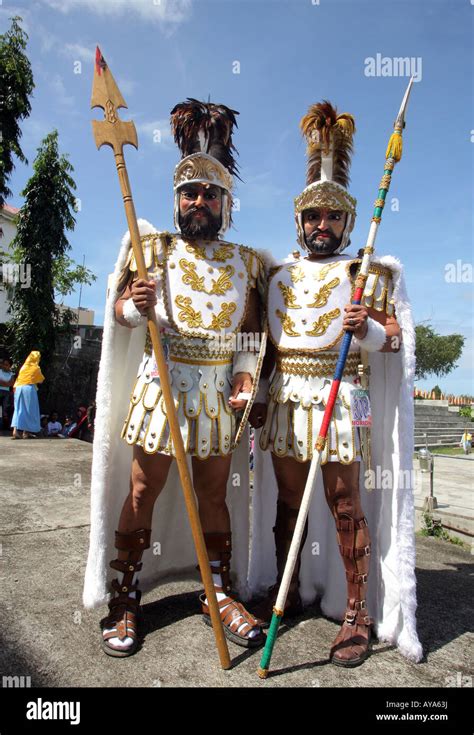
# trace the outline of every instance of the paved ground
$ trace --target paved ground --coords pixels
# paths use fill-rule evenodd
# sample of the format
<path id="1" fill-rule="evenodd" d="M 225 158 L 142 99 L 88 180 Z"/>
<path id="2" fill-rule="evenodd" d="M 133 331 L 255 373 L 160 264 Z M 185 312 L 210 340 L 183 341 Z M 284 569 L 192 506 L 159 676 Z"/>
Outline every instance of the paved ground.
<path id="1" fill-rule="evenodd" d="M 474 454 L 453 456 L 435 454 L 434 459 L 433 484 L 433 494 L 437 501 L 437 508 L 433 511 L 434 515 L 442 519 L 443 525 L 451 535 L 459 537 L 471 546 L 474 542 Z M 417 510 L 417 528 L 421 527 L 423 509 L 425 498 L 430 495 L 430 473 L 421 473 L 417 459 L 415 463 L 415 506 Z"/>
<path id="2" fill-rule="evenodd" d="M 90 445 L 76 440 L 37 440 L 12 442 L 7 436 L 0 436 L 0 551 L 2 624 L 0 632 L 0 685 L 3 676 L 31 676 L 31 686 L 102 687 L 124 686 L 313 687 L 436 687 L 472 685 L 472 639 L 473 557 L 468 551 L 436 539 L 419 537 L 417 566 L 419 632 L 426 654 L 422 664 L 412 664 L 385 644 L 375 644 L 373 654 L 362 667 L 348 672 L 328 664 L 327 653 L 339 625 L 320 616 L 316 608 L 309 610 L 299 623 L 283 629 L 272 660 L 273 675 L 263 683 L 255 674 L 260 655 L 228 644 L 234 667 L 229 671 L 220 670 L 211 630 L 203 624 L 198 611 L 197 596 L 201 586 L 196 579 L 165 583 L 143 598 L 146 633 L 143 649 L 135 656 L 124 660 L 108 658 L 100 649 L 99 621 L 107 610 L 84 611 L 81 604 L 82 584 L 88 541 Z"/>

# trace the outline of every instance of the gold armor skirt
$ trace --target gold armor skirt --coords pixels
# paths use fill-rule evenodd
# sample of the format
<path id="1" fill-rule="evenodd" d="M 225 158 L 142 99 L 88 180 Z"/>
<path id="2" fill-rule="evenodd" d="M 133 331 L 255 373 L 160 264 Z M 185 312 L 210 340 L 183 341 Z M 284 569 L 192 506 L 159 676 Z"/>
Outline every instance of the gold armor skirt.
<path id="1" fill-rule="evenodd" d="M 279 353 L 275 371 L 269 387 L 267 417 L 260 436 L 261 449 L 269 449 L 277 456 L 289 456 L 300 462 L 310 461 L 319 432 L 331 385 L 338 354 L 326 352 L 310 357 L 293 357 Z M 360 361 L 360 352 L 349 353 L 339 390 L 328 432 L 326 444 L 321 457 L 321 463 L 334 462 L 350 464 L 361 459 L 361 441 L 365 445 L 367 431 L 363 428 L 359 437 L 359 427 L 352 425 L 350 394 L 354 388 L 358 387 L 357 366 Z"/>
<path id="2" fill-rule="evenodd" d="M 232 388 L 233 352 L 222 348 L 212 349 L 208 340 L 173 336 L 165 347 L 172 390 L 184 445 L 186 453 L 204 460 L 210 456 L 225 456 L 231 453 L 236 433 L 236 421 L 234 412 L 228 404 Z M 141 363 L 135 385 L 131 395 L 128 414 L 121 435 L 129 445 L 140 445 L 147 454 L 160 453 L 175 456 L 161 387 L 153 355 L 146 352 Z"/>

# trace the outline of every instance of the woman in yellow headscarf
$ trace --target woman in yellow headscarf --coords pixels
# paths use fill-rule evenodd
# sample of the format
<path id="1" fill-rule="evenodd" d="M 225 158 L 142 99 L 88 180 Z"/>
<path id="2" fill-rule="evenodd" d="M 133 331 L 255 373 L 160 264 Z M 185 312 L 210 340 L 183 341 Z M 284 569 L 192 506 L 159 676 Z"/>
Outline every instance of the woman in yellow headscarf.
<path id="1" fill-rule="evenodd" d="M 41 355 L 39 351 L 32 351 L 19 371 L 18 377 L 14 385 L 14 413 L 11 425 L 13 428 L 13 439 L 20 439 L 19 433 L 21 430 L 23 439 L 32 438 L 36 438 L 34 435 L 40 431 L 40 416 L 39 403 L 37 395 L 37 384 L 44 382 L 44 377 L 39 366 L 39 362 Z"/>

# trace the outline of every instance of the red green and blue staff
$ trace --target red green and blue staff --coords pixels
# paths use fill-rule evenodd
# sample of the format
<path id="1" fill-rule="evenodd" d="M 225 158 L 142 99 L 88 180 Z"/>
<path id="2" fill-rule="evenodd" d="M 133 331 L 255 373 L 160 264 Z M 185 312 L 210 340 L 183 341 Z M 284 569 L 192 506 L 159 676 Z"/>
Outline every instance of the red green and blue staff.
<path id="1" fill-rule="evenodd" d="M 266 678 L 269 670 L 271 658 L 279 627 L 283 614 L 290 584 L 296 562 L 315 484 L 315 479 L 326 442 L 329 425 L 332 416 L 353 334 L 353 331 L 347 331 L 344 336 L 319 434 L 317 438 L 308 476 L 283 576 L 274 608 L 265 646 L 258 671 L 259 678 Z M 361 303 L 369 271 L 369 265 L 375 249 L 374 246 L 395 164 L 402 158 L 402 132 L 405 125 L 405 113 L 413 81 L 412 77 L 404 96 L 387 148 L 383 175 L 380 183 L 372 219 L 360 269 L 355 282 L 355 289 L 351 303 L 359 305 Z"/>

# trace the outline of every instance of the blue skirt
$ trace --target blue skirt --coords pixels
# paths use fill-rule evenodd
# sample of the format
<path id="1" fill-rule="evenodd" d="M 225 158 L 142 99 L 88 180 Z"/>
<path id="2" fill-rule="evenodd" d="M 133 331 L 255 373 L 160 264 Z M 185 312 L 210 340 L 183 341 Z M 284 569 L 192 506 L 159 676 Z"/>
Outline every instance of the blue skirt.
<path id="1" fill-rule="evenodd" d="M 11 426 L 20 431 L 26 431 L 36 433 L 40 432 L 40 416 L 39 403 L 37 395 L 37 390 L 34 384 L 17 387 L 14 394 L 14 411 Z"/>

